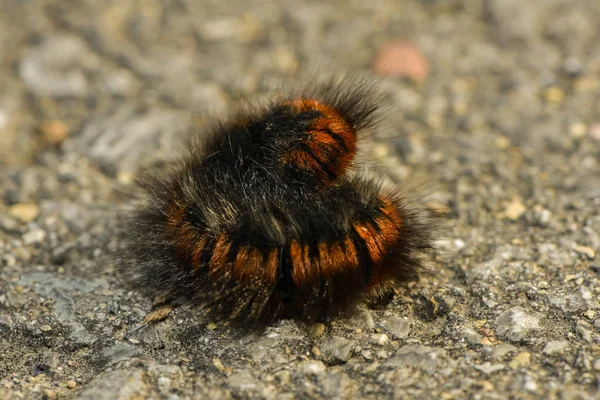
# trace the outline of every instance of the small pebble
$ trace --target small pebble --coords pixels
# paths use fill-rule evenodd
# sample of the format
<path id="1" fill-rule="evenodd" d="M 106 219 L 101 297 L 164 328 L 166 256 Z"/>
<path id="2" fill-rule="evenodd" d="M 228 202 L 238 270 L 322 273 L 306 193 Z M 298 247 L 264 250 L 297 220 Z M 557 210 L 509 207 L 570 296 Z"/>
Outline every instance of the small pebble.
<path id="1" fill-rule="evenodd" d="M 221 373 L 222 372 L 226 369 L 225 368 L 222 362 L 219 358 L 213 358 L 212 361 L 213 366 L 218 369 Z"/>
<path id="2" fill-rule="evenodd" d="M 206 325 L 206 329 L 211 331 L 216 329 L 217 325 L 213 322 L 210 322 Z"/>
<path id="3" fill-rule="evenodd" d="M 570 133 L 572 137 L 577 139 L 580 138 L 584 137 L 587 131 L 587 127 L 585 124 L 581 123 L 575 123 L 571 125 L 570 129 Z"/>
<path id="4" fill-rule="evenodd" d="M 589 136 L 593 139 L 597 141 L 600 141 L 600 124 L 595 124 L 589 127 Z"/>
<path id="5" fill-rule="evenodd" d="M 576 244 L 573 248 L 577 253 L 585 256 L 590 260 L 592 260 L 596 257 L 596 253 L 594 249 L 590 247 Z"/>
<path id="6" fill-rule="evenodd" d="M 163 306 L 156 309 L 150 312 L 144 319 L 144 323 L 146 323 L 155 322 L 153 323 L 159 322 L 165 319 L 170 313 L 173 309 L 173 306 L 167 305 L 168 306 Z"/>
<path id="7" fill-rule="evenodd" d="M 282 370 L 275 373 L 274 376 L 278 379 L 280 383 L 284 386 L 289 384 L 291 379 L 291 375 L 290 371 L 286 370 Z"/>
<path id="8" fill-rule="evenodd" d="M 16 218 L 25 223 L 30 222 L 36 219 L 39 214 L 39 207 L 34 203 L 18 203 L 9 207 L 8 211 L 10 215 Z"/>
<path id="9" fill-rule="evenodd" d="M 566 72 L 573 77 L 577 76 L 581 74 L 583 69 L 581 60 L 575 57 L 569 57 L 564 61 L 563 66 L 564 71 Z"/>
<path id="10" fill-rule="evenodd" d="M 375 72 L 384 76 L 392 76 L 409 78 L 418 83 L 425 81 L 429 72 L 429 63 L 427 59 L 420 50 L 416 48 L 413 44 L 407 41 L 396 41 L 387 44 L 380 50 L 374 65 Z"/>
<path id="11" fill-rule="evenodd" d="M 65 122 L 60 120 L 49 120 L 51 121 L 46 121 L 41 124 L 40 129 L 45 139 L 49 144 L 53 145 L 57 145 L 61 143 L 66 140 L 69 134 L 69 129 Z"/>
<path id="12" fill-rule="evenodd" d="M 492 364 L 488 361 L 480 365 L 474 365 L 473 368 L 487 375 L 500 371 L 506 368 L 504 364 Z"/>
<path id="13" fill-rule="evenodd" d="M 482 343 L 482 339 L 483 339 L 481 335 L 471 328 L 466 328 L 461 331 L 462 335 L 466 341 L 470 344 L 475 345 L 479 345 Z"/>
<path id="14" fill-rule="evenodd" d="M 508 148 L 511 144 L 511 139 L 505 136 L 498 136 L 495 140 L 494 142 L 496 147 L 499 149 L 503 150 Z"/>
<path id="15" fill-rule="evenodd" d="M 533 215 L 532 215 L 534 223 L 539 226 L 544 227 L 548 226 L 549 222 L 550 222 L 552 217 L 552 213 L 547 209 L 546 209 L 539 205 L 535 205 L 533 209 Z"/>
<path id="16" fill-rule="evenodd" d="M 257 390 L 259 388 L 260 382 L 254 378 L 249 370 L 241 370 L 228 377 L 228 385 L 238 391 L 243 392 L 248 392 Z M 248 396 L 240 396 L 243 398 Z"/>
<path id="17" fill-rule="evenodd" d="M 39 327 L 40 331 L 44 332 L 48 332 L 52 330 L 52 327 L 50 325 L 44 324 L 46 325 L 42 325 Z"/>
<path id="18" fill-rule="evenodd" d="M 407 319 L 396 316 L 392 316 L 380 323 L 381 327 L 398 339 L 403 339 L 407 337 L 409 333 L 410 327 L 410 323 Z"/>
<path id="19" fill-rule="evenodd" d="M 322 343 L 321 348 L 322 351 L 330 361 L 335 362 L 345 362 L 349 360 L 352 354 L 353 343 L 349 340 L 342 337 L 333 337 L 328 339 L 327 339 Z"/>
<path id="20" fill-rule="evenodd" d="M 128 185 L 133 183 L 135 180 L 135 176 L 133 173 L 126 171 L 119 171 L 117 174 L 117 180 L 120 184 L 124 185 Z"/>
<path id="21" fill-rule="evenodd" d="M 37 244 L 43 242 L 46 237 L 46 232 L 41 229 L 37 228 L 30 231 L 26 233 L 22 236 L 23 242 L 26 245 L 30 245 Z"/>
<path id="22" fill-rule="evenodd" d="M 66 384 L 67 388 L 72 389 L 73 389 L 77 386 L 77 382 L 74 380 L 70 380 L 66 382 Z"/>
<path id="23" fill-rule="evenodd" d="M 531 353 L 527 352 L 522 352 L 513 358 L 513 359 L 509 364 L 510 368 L 514 369 L 518 369 L 518 368 L 527 366 L 530 364 L 531 358 Z"/>
<path id="24" fill-rule="evenodd" d="M 518 220 L 527 210 L 526 206 L 522 202 L 520 198 L 514 198 L 511 202 L 506 204 L 505 209 L 498 216 L 501 218 L 507 218 L 514 221 Z"/>
<path id="25" fill-rule="evenodd" d="M 18 229 L 20 225 L 17 219 L 4 214 L 0 214 L 0 229 L 2 229 L 11 232 L 18 231 Z"/>
<path id="26" fill-rule="evenodd" d="M 321 361 L 313 360 L 309 360 L 301 363 L 296 369 L 301 372 L 305 375 L 320 375 L 326 372 L 326 366 Z"/>
<path id="27" fill-rule="evenodd" d="M 542 351 L 544 354 L 551 355 L 557 353 L 563 352 L 565 350 L 569 347 L 569 342 L 565 340 L 558 340 L 556 341 L 551 341 L 547 343 L 546 344 Z"/>
<path id="28" fill-rule="evenodd" d="M 371 336 L 373 343 L 380 345 L 385 345 L 387 342 L 388 344 L 389 339 L 388 335 L 384 334 L 374 334 Z"/>
<path id="29" fill-rule="evenodd" d="M 313 337 L 318 337 L 322 335 L 324 333 L 325 329 L 325 325 L 321 323 L 316 323 L 312 325 L 311 325 L 309 329 L 309 334 Z"/>
<path id="30" fill-rule="evenodd" d="M 566 301 L 563 307 L 565 311 L 573 312 L 594 309 L 598 309 L 599 306 L 597 298 L 593 292 L 586 286 L 579 285 L 574 292 L 566 297 Z"/>
<path id="31" fill-rule="evenodd" d="M 557 105 L 563 102 L 564 98 L 564 93 L 560 88 L 556 87 L 551 87 L 547 89 L 546 89 L 544 93 L 544 96 L 547 102 L 552 104 L 556 104 Z"/>
<path id="32" fill-rule="evenodd" d="M 171 382 L 169 378 L 163 377 L 159 377 L 157 381 L 157 383 L 159 387 L 161 390 L 165 390 L 169 388 Z"/>
<path id="33" fill-rule="evenodd" d="M 395 354 L 394 356 L 386 361 L 385 365 L 396 368 L 417 367 L 429 372 L 432 372 L 444 363 L 443 359 L 446 358 L 447 353 L 446 349 L 430 347 L 421 345 L 409 345 L 400 348 Z"/>
<path id="34" fill-rule="evenodd" d="M 540 329 L 538 317 L 529 313 L 524 309 L 520 307 L 514 307 L 507 310 L 496 319 L 496 331 L 497 335 L 504 337 L 509 340 L 514 341 L 519 341 L 523 339 L 531 332 Z"/>
<path id="35" fill-rule="evenodd" d="M 56 392 L 49 389 L 45 389 L 47 390 L 44 390 L 44 394 L 45 398 L 49 400 L 53 400 L 58 398 L 58 396 Z"/>
<path id="36" fill-rule="evenodd" d="M 583 320 L 579 320 L 576 325 L 576 331 L 578 334 L 584 341 L 588 342 L 592 342 L 593 340 L 593 333 L 591 324 Z"/>

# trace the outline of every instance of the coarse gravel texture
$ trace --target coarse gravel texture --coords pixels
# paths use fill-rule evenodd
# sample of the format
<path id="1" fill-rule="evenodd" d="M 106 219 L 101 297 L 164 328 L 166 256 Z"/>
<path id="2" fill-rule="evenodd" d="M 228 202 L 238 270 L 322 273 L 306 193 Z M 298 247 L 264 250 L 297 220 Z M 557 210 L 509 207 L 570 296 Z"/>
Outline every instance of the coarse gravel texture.
<path id="1" fill-rule="evenodd" d="M 0 12 L 0 398 L 47 398 L 115 399 L 344 398 L 499 399 L 510 398 L 589 399 L 600 397 L 600 22 L 600 2 L 589 0 L 466 0 L 272 1 L 114 0 L 110 1 L 2 0 Z M 420 181 L 430 206 L 442 210 L 435 261 L 419 283 L 400 289 L 390 304 L 371 308 L 363 306 L 351 317 L 310 325 L 283 320 L 261 331 L 242 332 L 191 309 L 177 308 L 162 321 L 143 325 L 152 303 L 124 287 L 107 256 L 120 245 L 113 228 L 136 170 L 176 150 L 177 139 L 192 122 L 201 126 L 208 114 L 222 112 L 237 98 L 268 92 L 273 82 L 316 68 L 332 74 L 350 69 L 372 71 L 379 49 L 398 40 L 413 44 L 429 61 L 429 74 L 417 83 L 393 76 L 382 79 L 382 89 L 392 101 L 393 135 L 364 144 L 381 162 L 381 173 L 402 188 Z"/>

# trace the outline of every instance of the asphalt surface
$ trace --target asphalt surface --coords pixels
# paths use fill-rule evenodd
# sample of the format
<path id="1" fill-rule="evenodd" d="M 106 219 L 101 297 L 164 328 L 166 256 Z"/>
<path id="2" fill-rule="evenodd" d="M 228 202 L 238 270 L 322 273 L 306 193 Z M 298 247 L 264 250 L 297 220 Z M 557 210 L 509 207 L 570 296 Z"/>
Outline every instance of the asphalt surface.
<path id="1" fill-rule="evenodd" d="M 600 2 L 589 0 L 448 0 L 303 2 L 291 1 L 82 1 L 76 2 L 3 0 L 0 4 L 0 398 L 167 399 L 291 398 L 590 399 L 600 397 L 600 12 Z M 179 137 L 240 98 L 269 92 L 273 85 L 309 71 L 336 74 L 352 69 L 368 73 L 399 39 L 402 46 L 386 58 L 388 64 L 412 62 L 404 77 L 386 75 L 380 83 L 391 104 L 386 133 L 363 142 L 363 151 L 377 160 L 377 173 L 400 189 L 417 188 L 425 203 L 441 213 L 434 260 L 420 282 L 400 289 L 388 305 L 363 306 L 351 317 L 310 325 L 285 320 L 258 332 L 241 332 L 194 309 L 177 308 L 159 322 L 143 325 L 152 303 L 124 286 L 108 256 L 121 245 L 114 229 L 136 171 L 176 153 Z"/>

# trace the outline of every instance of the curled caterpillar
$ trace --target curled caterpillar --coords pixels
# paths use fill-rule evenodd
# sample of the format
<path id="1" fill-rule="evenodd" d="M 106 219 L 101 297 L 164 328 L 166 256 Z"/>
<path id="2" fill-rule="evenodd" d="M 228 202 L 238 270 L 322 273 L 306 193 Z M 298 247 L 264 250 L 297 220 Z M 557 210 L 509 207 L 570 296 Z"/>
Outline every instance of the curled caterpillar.
<path id="1" fill-rule="evenodd" d="M 130 282 L 150 296 L 200 305 L 227 318 L 267 321 L 283 318 L 320 319 L 345 310 L 360 298 L 385 296 L 399 283 L 418 279 L 421 255 L 431 248 L 430 228 L 414 207 L 395 194 L 386 192 L 373 180 L 356 173 L 353 162 L 360 136 L 377 122 L 379 99 L 375 88 L 366 80 L 348 77 L 344 80 L 332 80 L 318 87 L 273 100 L 263 106 L 241 112 L 216 123 L 206 132 L 195 135 L 189 143 L 189 153 L 168 172 L 144 180 L 148 200 L 127 225 L 130 255 L 126 269 Z"/>

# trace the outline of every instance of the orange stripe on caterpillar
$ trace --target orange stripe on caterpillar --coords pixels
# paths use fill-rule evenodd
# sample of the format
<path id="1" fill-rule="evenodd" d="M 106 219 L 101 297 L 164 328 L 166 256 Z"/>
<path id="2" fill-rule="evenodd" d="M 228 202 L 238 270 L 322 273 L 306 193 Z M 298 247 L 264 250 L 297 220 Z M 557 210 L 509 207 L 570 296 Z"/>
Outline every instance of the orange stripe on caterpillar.
<path id="1" fill-rule="evenodd" d="M 298 288 L 324 277 L 333 277 L 339 274 L 343 274 L 349 270 L 354 271 L 360 268 L 357 252 L 355 247 L 350 238 L 346 237 L 342 242 L 320 243 L 317 246 L 317 254 L 311 258 L 308 245 L 302 245 L 296 240 L 292 241 L 290 245 L 290 256 L 292 264 L 292 279 Z"/>
<path id="2" fill-rule="evenodd" d="M 310 273 L 310 261 L 307 254 L 308 250 L 307 246 L 302 246 L 298 241 L 294 240 L 290 243 L 290 257 L 292 265 L 292 278 L 296 286 L 302 286 L 308 281 Z"/>
<path id="3" fill-rule="evenodd" d="M 276 286 L 277 281 L 279 258 L 278 253 L 279 255 L 278 249 L 271 249 L 267 256 L 266 265 L 266 273 L 265 275 L 267 282 L 273 286 Z"/>
<path id="4" fill-rule="evenodd" d="M 344 240 L 344 249 L 346 257 L 348 261 L 348 265 L 350 266 L 354 266 L 359 269 L 359 260 L 357 250 L 355 246 L 355 245 L 350 237 L 346 237 Z"/>
<path id="5" fill-rule="evenodd" d="M 334 276 L 345 271 L 347 269 L 356 269 L 356 264 L 354 266 L 350 264 L 345 252 L 340 244 L 336 242 L 334 242 L 322 247 L 319 246 L 321 262 L 321 269 L 324 276 Z"/>
<path id="6" fill-rule="evenodd" d="M 356 130 L 333 108 L 316 100 L 310 99 L 299 99 L 283 103 L 291 107 L 296 112 L 317 111 L 320 115 L 313 120 L 306 132 L 306 137 L 302 142 L 306 147 L 297 147 L 282 157 L 282 162 L 287 165 L 292 165 L 299 169 L 313 172 L 319 181 L 323 182 L 334 181 L 341 177 L 353 158 L 356 150 Z"/>
<path id="7" fill-rule="evenodd" d="M 370 257 L 373 263 L 377 264 L 382 261 L 386 251 L 383 241 L 382 235 L 373 227 L 371 223 L 363 222 L 353 224 L 353 228 L 365 244 Z"/>
<path id="8" fill-rule="evenodd" d="M 260 251 L 255 248 L 241 247 L 237 253 L 233 273 L 235 279 L 242 281 L 246 281 L 252 278 L 263 279 L 264 274 L 263 257 Z"/>
<path id="9" fill-rule="evenodd" d="M 214 247 L 210 261 L 209 274 L 210 278 L 229 274 L 231 272 L 225 270 L 227 259 L 231 245 L 231 243 L 228 239 L 226 233 L 221 233 L 218 238 Z"/>
<path id="10" fill-rule="evenodd" d="M 380 208 L 382 215 L 375 218 L 374 222 L 379 229 L 381 241 L 387 250 L 394 246 L 399 237 L 403 222 L 396 205 L 391 200 L 384 197 L 380 197 L 382 204 Z M 389 261 L 388 262 L 378 263 L 374 265 L 373 272 L 369 285 L 370 289 L 374 288 L 387 281 L 393 281 L 395 265 L 391 265 Z"/>
<path id="11" fill-rule="evenodd" d="M 167 229 L 176 248 L 180 257 L 187 259 L 191 258 L 191 263 L 193 270 L 198 270 L 201 266 L 201 258 L 203 253 L 206 249 L 207 240 L 206 236 L 195 230 L 191 224 L 185 219 L 186 215 L 186 208 L 174 201 L 169 208 L 167 214 Z"/>

